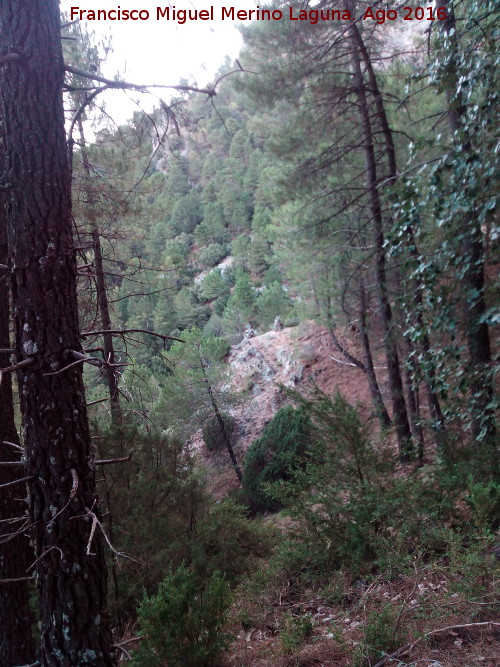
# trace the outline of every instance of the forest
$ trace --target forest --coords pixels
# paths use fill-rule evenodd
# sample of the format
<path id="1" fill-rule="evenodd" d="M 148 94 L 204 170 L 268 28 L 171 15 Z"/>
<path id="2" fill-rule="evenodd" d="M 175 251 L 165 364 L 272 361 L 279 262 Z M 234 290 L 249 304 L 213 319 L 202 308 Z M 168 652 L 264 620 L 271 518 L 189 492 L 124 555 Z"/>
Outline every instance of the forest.
<path id="1" fill-rule="evenodd" d="M 391 3 L 359 0 L 298 0 L 294 12 L 350 14 L 354 20 L 257 20 L 240 24 L 244 45 L 234 63 L 228 56 L 207 87 L 185 80 L 157 87 L 101 74 L 112 44 L 60 12 L 59 0 L 2 0 L 0 7 L 0 667 L 109 667 L 125 662 L 137 667 L 382 667 L 386 666 L 493 667 L 499 664 L 500 471 L 498 453 L 499 281 L 498 208 L 499 10 L 494 0 L 444 0 L 406 8 L 414 20 L 361 20 L 366 11 L 394 12 Z M 119 125 L 106 106 L 106 94 L 119 89 L 139 100 L 128 122 Z M 289 3 L 273 0 L 264 7 L 288 17 Z M 140 99 L 154 95 L 154 110 L 145 111 Z"/>

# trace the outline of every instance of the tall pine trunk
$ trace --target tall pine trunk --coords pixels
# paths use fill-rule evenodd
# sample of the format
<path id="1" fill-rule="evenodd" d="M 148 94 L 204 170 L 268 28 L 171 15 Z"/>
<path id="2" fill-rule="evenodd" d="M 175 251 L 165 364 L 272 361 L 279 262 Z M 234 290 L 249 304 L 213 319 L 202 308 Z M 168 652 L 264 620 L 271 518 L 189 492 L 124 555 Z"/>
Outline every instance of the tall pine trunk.
<path id="1" fill-rule="evenodd" d="M 0 54 L 13 54 L 0 68 L 0 109 L 6 158 L 7 204 L 16 357 L 18 362 L 30 360 L 18 373 L 26 452 L 31 515 L 41 622 L 41 663 L 46 667 L 81 665 L 110 666 L 114 664 L 106 606 L 106 566 L 98 512 L 93 455 L 88 425 L 81 363 L 74 364 L 73 351 L 80 352 L 76 289 L 76 264 L 71 225 L 71 176 L 65 142 L 62 91 L 64 72 L 60 38 L 59 5 L 58 1 L 4 0 L 0 6 Z"/>
<path id="2" fill-rule="evenodd" d="M 373 228 L 374 244 L 376 249 L 375 272 L 379 305 L 379 311 L 383 334 L 394 421 L 401 460 L 408 460 L 412 450 L 411 433 L 405 400 L 395 333 L 392 309 L 388 289 L 383 215 L 379 187 L 380 183 L 377 174 L 377 164 L 370 108 L 361 66 L 360 45 L 361 35 L 353 23 L 348 29 L 351 37 L 351 58 L 355 91 L 363 136 L 363 147 L 365 159 L 365 172 L 366 186 Z M 351 9 L 350 3 L 346 0 L 346 8 Z"/>

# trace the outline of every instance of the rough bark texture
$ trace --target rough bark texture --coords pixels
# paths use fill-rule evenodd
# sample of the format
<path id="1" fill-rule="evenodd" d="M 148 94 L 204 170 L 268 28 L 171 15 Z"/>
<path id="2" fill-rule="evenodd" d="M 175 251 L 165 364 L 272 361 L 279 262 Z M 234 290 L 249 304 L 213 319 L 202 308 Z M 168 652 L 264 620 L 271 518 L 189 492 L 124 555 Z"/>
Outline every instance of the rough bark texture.
<path id="1" fill-rule="evenodd" d="M 35 476 L 29 484 L 30 503 L 41 619 L 41 661 L 44 666 L 113 665 L 111 638 L 106 611 L 106 569 L 102 536 L 98 526 L 92 536 L 93 512 L 98 512 L 94 469 L 87 418 L 81 364 L 65 369 L 73 360 L 71 350 L 80 350 L 76 293 L 76 264 L 71 234 L 70 172 L 65 143 L 62 92 L 64 69 L 60 41 L 59 5 L 58 1 L 4 0 L 0 6 L 0 54 L 18 54 L 0 66 L 0 107 L 7 164 L 6 190 L 16 354 L 18 361 L 32 357 L 33 362 L 18 373 L 27 461 L 27 474 Z"/>
<path id="2" fill-rule="evenodd" d="M 35 646 L 32 635 L 33 616 L 30 611 L 28 585 L 26 581 L 15 582 L 0 584 L 0 665 L 10 666 L 33 663 L 35 656 Z M 0 489 L 0 571 L 0 579 L 21 579 L 27 576 L 27 570 L 35 558 L 24 530 L 19 536 L 7 537 L 22 528 L 27 519 L 26 486 L 22 484 Z M 4 441 L 18 444 L 18 436 L 15 424 L 12 388 L 10 374 L 5 374 L 0 381 L 0 463 L 20 461 L 20 453 Z M 9 292 L 7 272 L 0 269 L 0 349 L 10 348 L 9 331 Z M 25 476 L 25 469 L 21 466 L 0 466 L 0 485 L 8 483 Z M 7 264 L 7 246 L 5 218 L 2 211 L 2 194 L 0 191 L 0 264 Z M 0 353 L 0 368 L 9 366 L 9 353 Z M 18 518 L 15 522 L 9 523 L 5 520 Z"/>

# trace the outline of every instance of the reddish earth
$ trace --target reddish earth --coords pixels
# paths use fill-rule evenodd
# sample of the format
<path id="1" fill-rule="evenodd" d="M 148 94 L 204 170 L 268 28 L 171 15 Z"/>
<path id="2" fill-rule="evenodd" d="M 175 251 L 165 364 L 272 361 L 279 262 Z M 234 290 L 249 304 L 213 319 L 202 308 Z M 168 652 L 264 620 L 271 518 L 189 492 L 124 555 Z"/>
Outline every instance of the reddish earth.
<path id="1" fill-rule="evenodd" d="M 367 416 L 371 413 L 371 401 L 369 389 L 364 373 L 356 367 L 345 362 L 334 344 L 328 331 L 315 323 L 309 322 L 303 325 L 244 338 L 241 343 L 232 347 L 227 359 L 231 377 L 231 388 L 242 396 L 242 402 L 230 411 L 236 419 L 236 429 L 234 446 L 237 457 L 241 462 L 251 442 L 257 438 L 278 409 L 288 401 L 279 384 L 304 390 L 313 382 L 328 395 L 340 391 L 352 404 L 359 404 L 363 413 Z M 209 454 L 203 444 L 200 432 L 192 440 L 192 447 L 199 452 L 208 471 L 209 489 L 215 498 L 222 498 L 232 489 L 238 487 L 238 481 L 225 453 Z M 350 351 L 355 355 L 361 356 L 353 341 L 348 341 Z"/>

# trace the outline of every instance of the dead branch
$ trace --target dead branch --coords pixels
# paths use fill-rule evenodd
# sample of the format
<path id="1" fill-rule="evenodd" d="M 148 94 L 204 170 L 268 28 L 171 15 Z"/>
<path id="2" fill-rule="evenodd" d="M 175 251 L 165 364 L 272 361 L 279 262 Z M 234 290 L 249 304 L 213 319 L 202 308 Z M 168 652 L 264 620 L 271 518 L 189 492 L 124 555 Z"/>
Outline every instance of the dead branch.
<path id="1" fill-rule="evenodd" d="M 111 464 L 124 462 L 131 461 L 131 458 L 134 450 L 133 449 L 127 457 L 101 460 L 95 460 L 95 465 L 109 465 Z"/>
<path id="2" fill-rule="evenodd" d="M 129 661 L 133 659 L 127 649 L 124 647 L 139 641 L 143 638 L 139 637 L 133 637 L 121 642 L 112 644 L 111 647 L 113 649 L 122 651 Z"/>
<path id="3" fill-rule="evenodd" d="M 17 444 L 9 441 L 2 441 L 2 443 L 1 444 L 13 447 L 14 448 L 19 451 L 19 452 L 24 453 L 24 448 Z"/>
<path id="4" fill-rule="evenodd" d="M 138 559 L 132 557 L 122 552 L 118 552 L 113 546 L 110 541 L 106 533 L 102 524 L 98 519 L 95 513 L 87 508 L 85 508 L 85 515 L 92 517 L 92 525 L 86 552 L 88 556 L 90 553 L 91 542 L 92 542 L 95 532 L 98 525 L 104 538 L 108 546 L 115 555 L 121 557 L 131 560 L 142 565 L 147 565 L 147 563 Z"/>
<path id="5" fill-rule="evenodd" d="M 35 479 L 36 475 L 30 475 L 7 483 L 1 484 L 0 485 L 0 489 L 15 485 Z"/>
<path id="6" fill-rule="evenodd" d="M 90 402 L 86 404 L 88 406 L 86 407 L 93 405 L 103 402 L 104 402 L 108 400 L 108 398 L 101 398 L 103 399 L 98 399 Z"/>
<path id="7" fill-rule="evenodd" d="M 34 357 L 30 357 L 10 366 L 0 369 L 0 383 L 3 374 L 16 371 L 19 369 L 31 364 L 35 361 Z"/>
<path id="8" fill-rule="evenodd" d="M 211 88 L 198 88 L 193 86 L 181 85 L 144 84 L 136 84 L 124 81 L 110 80 L 95 73 L 91 73 L 73 67 L 69 65 L 65 65 L 65 71 L 87 79 L 100 82 L 111 88 L 139 90 L 137 91 L 146 90 L 152 88 L 156 88 L 176 90 L 180 92 L 196 92 L 205 94 L 211 97 L 216 96 L 216 91 Z"/>
<path id="9" fill-rule="evenodd" d="M 105 335 L 118 335 L 122 336 L 128 333 L 143 333 L 166 340 L 171 340 L 179 342 L 185 343 L 185 341 L 174 337 L 163 335 L 158 333 L 143 329 L 125 329 L 123 330 L 103 330 L 92 332 L 81 332 L 80 335 L 81 337 L 85 337 Z"/>
<path id="10" fill-rule="evenodd" d="M 14 578 L 0 579 L 0 584 L 16 583 L 20 582 L 29 581 L 34 579 L 34 576 L 26 576 L 24 577 Z"/>
<path id="11" fill-rule="evenodd" d="M 54 372 L 44 373 L 44 376 L 54 376 L 59 374 L 69 369 L 70 368 L 87 361 L 86 359 L 80 359 Z"/>
<path id="12" fill-rule="evenodd" d="M 87 363 L 101 368 L 104 366 L 108 366 L 114 368 L 122 367 L 131 365 L 128 363 L 112 363 L 112 364 L 107 361 L 99 359 L 94 357 L 90 357 L 80 352 L 73 350 L 69 350 L 70 355 L 75 358 L 80 362 Z M 77 362 L 75 362 L 52 374 L 59 373 L 66 370 Z"/>
<path id="13" fill-rule="evenodd" d="M 500 623 L 491 621 L 483 622 L 455 625 L 446 627 L 428 632 L 417 640 L 400 648 L 391 654 L 386 656 L 372 667 L 384 667 L 389 660 L 407 655 L 421 642 L 435 635 L 443 633 L 467 628 L 484 627 L 500 627 Z"/>
<path id="14" fill-rule="evenodd" d="M 61 558 L 64 558 L 62 550 L 58 547 L 54 545 L 50 547 L 45 551 L 31 564 L 27 570 L 27 572 L 34 568 L 38 561 L 40 560 L 53 550 L 56 549 L 59 551 Z"/>
<path id="15" fill-rule="evenodd" d="M 71 468 L 70 471 L 72 478 L 72 487 L 69 498 L 67 502 L 64 506 L 47 524 L 47 526 L 54 522 L 57 517 L 67 508 L 75 496 L 78 488 L 79 482 L 77 474 L 75 469 Z"/>
<path id="16" fill-rule="evenodd" d="M 26 463 L 25 461 L 8 461 L 4 462 L 0 462 L 0 467 L 23 467 L 27 464 Z"/>

